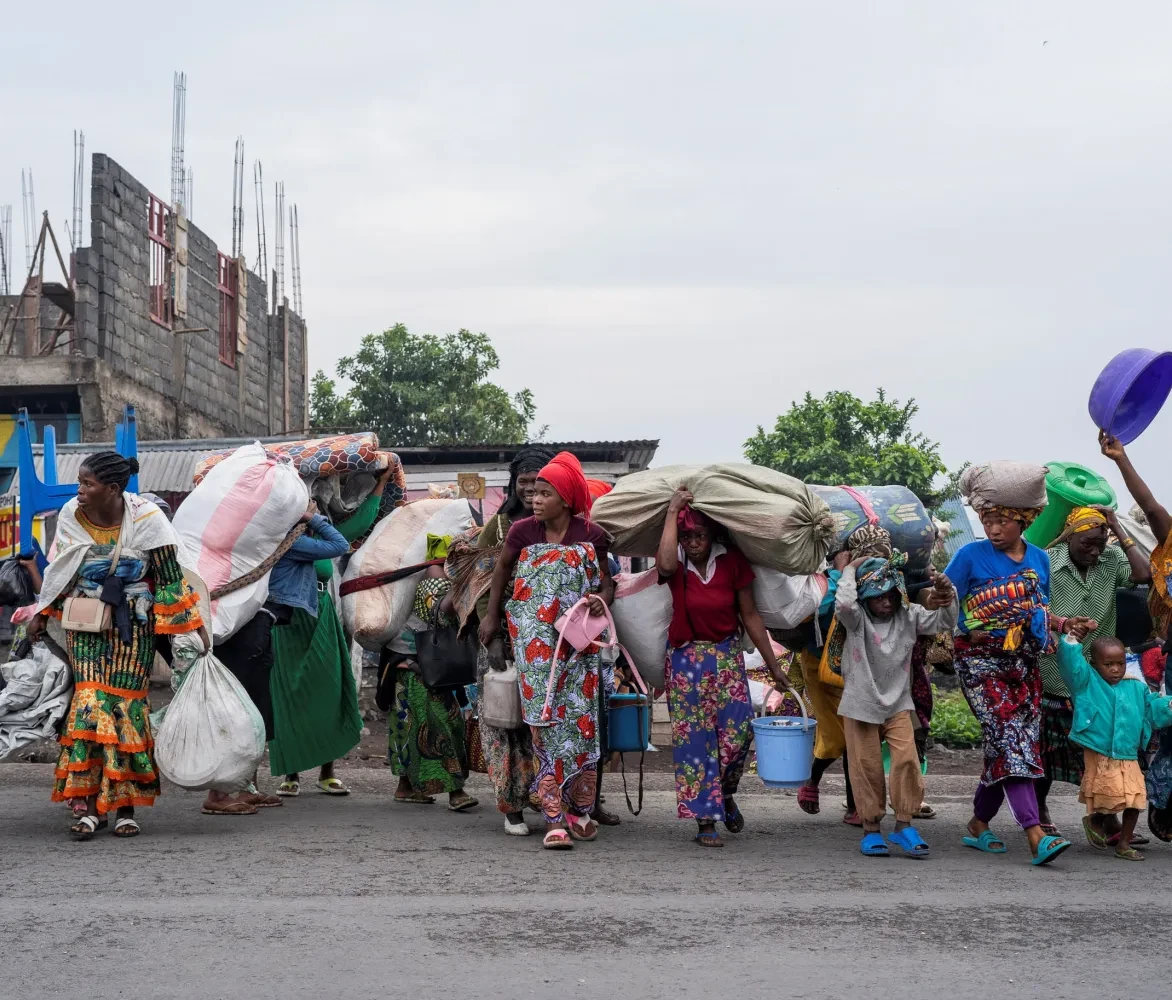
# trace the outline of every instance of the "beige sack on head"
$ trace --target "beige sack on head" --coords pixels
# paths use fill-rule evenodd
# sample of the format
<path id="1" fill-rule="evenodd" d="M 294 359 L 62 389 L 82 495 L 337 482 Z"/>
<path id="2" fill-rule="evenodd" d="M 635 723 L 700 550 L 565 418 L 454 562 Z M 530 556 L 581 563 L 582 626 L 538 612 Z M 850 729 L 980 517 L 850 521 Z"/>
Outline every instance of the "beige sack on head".
<path id="1" fill-rule="evenodd" d="M 979 511 L 991 506 L 1000 506 L 1022 509 L 1036 509 L 1045 507 L 1047 503 L 1046 478 L 1048 467 L 1012 461 L 994 461 L 969 467 L 963 474 L 959 484 L 961 493 L 969 502 L 973 509 Z"/>
<path id="2" fill-rule="evenodd" d="M 836 529 L 828 504 L 799 480 L 767 468 L 748 464 L 726 463 L 707 466 L 672 466 L 635 473 L 620 479 L 614 489 L 594 502 L 590 517 L 613 538 L 612 553 L 624 556 L 655 556 L 671 498 L 678 486 L 687 486 L 694 498 L 694 507 L 728 528 L 734 544 L 753 562 L 791 574 L 813 573 L 820 568 Z"/>

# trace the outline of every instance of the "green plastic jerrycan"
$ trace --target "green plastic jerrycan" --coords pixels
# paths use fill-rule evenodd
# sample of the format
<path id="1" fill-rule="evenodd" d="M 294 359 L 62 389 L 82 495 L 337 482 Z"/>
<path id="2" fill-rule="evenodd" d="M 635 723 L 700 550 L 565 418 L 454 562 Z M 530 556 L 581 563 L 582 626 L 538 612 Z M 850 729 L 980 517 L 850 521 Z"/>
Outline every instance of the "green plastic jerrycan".
<path id="1" fill-rule="evenodd" d="M 1112 487 L 1104 478 L 1092 470 L 1075 463 L 1049 462 L 1046 483 L 1048 499 L 1048 505 L 1025 533 L 1026 540 L 1035 545 L 1044 548 L 1051 544 L 1062 532 L 1065 522 L 1071 511 L 1080 506 L 1102 505 L 1113 508 L 1117 507 L 1117 497 Z"/>

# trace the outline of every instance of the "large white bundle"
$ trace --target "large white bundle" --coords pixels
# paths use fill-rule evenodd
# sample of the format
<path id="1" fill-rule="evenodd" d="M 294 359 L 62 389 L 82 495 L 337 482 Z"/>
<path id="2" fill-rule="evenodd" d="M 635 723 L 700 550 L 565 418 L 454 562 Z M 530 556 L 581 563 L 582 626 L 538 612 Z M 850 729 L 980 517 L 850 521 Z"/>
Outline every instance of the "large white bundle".
<path id="1" fill-rule="evenodd" d="M 959 483 L 960 491 L 974 509 L 979 511 L 991 506 L 1000 506 L 1024 509 L 1044 508 L 1047 503 L 1046 476 L 1049 468 L 1028 463 L 999 460 L 972 466 L 965 470 Z"/>
<path id="2" fill-rule="evenodd" d="M 616 588 L 611 610 L 619 641 L 626 649 L 643 679 L 650 688 L 661 691 L 664 687 L 669 624 L 672 616 L 673 604 L 670 586 L 658 584 L 658 572 L 655 568 L 638 574 L 620 574 L 615 580 Z"/>
<path id="3" fill-rule="evenodd" d="M 194 790 L 213 789 L 223 792 L 234 792 L 246 787 L 265 752 L 265 726 L 259 711 L 231 672 L 210 653 L 198 658 L 188 671 L 155 736 L 155 759 L 161 774 L 181 787 Z"/>
<path id="4" fill-rule="evenodd" d="M 754 566 L 753 597 L 765 627 L 786 630 L 795 628 L 815 614 L 828 588 L 827 577 L 821 573 L 797 575 L 787 575 L 766 567 Z"/>
<path id="5" fill-rule="evenodd" d="M 728 528 L 734 542 L 751 562 L 795 574 L 815 572 L 822 564 L 835 533 L 835 524 L 827 503 L 797 479 L 763 467 L 746 464 L 729 463 L 706 466 L 672 466 L 635 473 L 620 479 L 614 489 L 594 502 L 590 516 L 615 539 L 611 550 L 617 555 L 655 556 L 669 503 L 678 486 L 687 486 L 694 498 L 694 507 Z"/>
<path id="6" fill-rule="evenodd" d="M 6 663 L 2 669 L 6 685 L 0 695 L 0 759 L 29 744 L 56 736 L 57 725 L 69 709 L 73 687 L 73 675 L 71 667 L 51 651 L 46 643 L 35 643 L 27 658 Z"/>
<path id="7" fill-rule="evenodd" d="M 259 442 L 243 446 L 214 467 L 177 509 L 173 525 L 210 592 L 252 571 L 273 554 L 307 508 L 309 494 L 292 464 L 268 457 Z M 220 643 L 234 634 L 256 614 L 268 596 L 268 574 L 264 578 L 212 603 L 213 640 Z"/>
<path id="8" fill-rule="evenodd" d="M 467 500 L 430 499 L 413 502 L 395 510 L 375 526 L 369 538 L 351 559 L 343 579 L 344 583 L 359 577 L 394 571 L 402 567 L 423 563 L 426 557 L 428 534 L 454 536 L 468 529 L 472 523 L 472 512 Z M 423 574 L 422 570 L 394 583 L 346 595 L 342 599 L 343 620 L 348 633 L 365 648 L 377 650 L 397 637 L 407 623 L 413 606 L 416 587 Z"/>

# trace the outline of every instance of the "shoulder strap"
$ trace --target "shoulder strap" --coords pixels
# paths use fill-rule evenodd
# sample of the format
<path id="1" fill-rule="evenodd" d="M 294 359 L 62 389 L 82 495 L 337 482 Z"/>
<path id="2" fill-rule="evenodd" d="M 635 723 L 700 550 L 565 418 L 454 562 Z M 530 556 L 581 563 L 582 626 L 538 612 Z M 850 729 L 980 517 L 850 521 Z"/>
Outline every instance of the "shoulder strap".
<path id="1" fill-rule="evenodd" d="M 125 537 L 130 529 L 131 519 L 130 509 L 123 496 L 123 517 L 118 536 L 111 557 L 109 576 L 116 576 L 118 565 Z"/>

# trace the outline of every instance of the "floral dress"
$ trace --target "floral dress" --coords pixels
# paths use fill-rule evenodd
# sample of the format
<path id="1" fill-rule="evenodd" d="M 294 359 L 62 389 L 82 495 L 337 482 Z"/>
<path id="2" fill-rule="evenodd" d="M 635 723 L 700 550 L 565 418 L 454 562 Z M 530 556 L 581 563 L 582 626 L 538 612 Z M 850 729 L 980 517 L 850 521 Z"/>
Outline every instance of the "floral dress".
<path id="1" fill-rule="evenodd" d="M 99 816 L 124 807 L 150 806 L 161 789 L 153 755 L 154 742 L 149 720 L 148 683 L 154 661 L 156 634 L 178 634 L 197 630 L 202 624 L 196 595 L 184 578 L 174 545 L 149 550 L 146 561 L 121 555 L 117 569 L 130 610 L 130 642 L 123 642 L 117 627 L 98 633 L 69 631 L 67 644 L 74 675 L 74 694 L 65 721 L 52 801 L 94 797 Z M 82 566 L 75 592 L 95 597 L 110 570 L 110 559 L 121 528 L 95 527 L 78 512 L 78 520 L 95 542 Z M 49 607 L 49 613 L 60 618 L 64 596 Z"/>
<path id="2" fill-rule="evenodd" d="M 555 622 L 584 596 L 597 591 L 601 583 L 600 565 L 593 543 L 561 544 L 541 543 L 523 547 L 517 562 L 512 592 L 506 607 L 506 620 L 519 674 L 524 717 L 532 729 L 537 788 L 547 821 L 562 822 L 566 805 L 573 813 L 584 814 L 593 808 L 599 756 L 598 707 L 602 657 L 597 645 L 580 652 L 563 645 L 550 689 L 550 675 L 558 639 Z M 542 719 L 547 702 L 551 710 L 551 721 Z"/>

